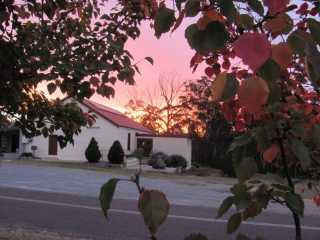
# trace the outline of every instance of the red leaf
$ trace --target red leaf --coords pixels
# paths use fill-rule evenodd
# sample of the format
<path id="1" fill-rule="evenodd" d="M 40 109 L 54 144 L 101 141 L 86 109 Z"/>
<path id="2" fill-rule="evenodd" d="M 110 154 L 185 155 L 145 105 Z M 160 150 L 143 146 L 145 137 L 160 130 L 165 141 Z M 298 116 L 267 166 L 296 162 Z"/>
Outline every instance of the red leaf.
<path id="1" fill-rule="evenodd" d="M 293 52 L 287 43 L 280 43 L 277 45 L 273 45 L 272 48 L 272 58 L 284 69 L 288 68 L 290 66 L 292 59 Z"/>
<path id="2" fill-rule="evenodd" d="M 221 67 L 219 63 L 217 63 L 213 65 L 212 68 L 215 75 L 218 75 L 221 71 Z"/>
<path id="3" fill-rule="evenodd" d="M 179 15 L 171 32 L 174 32 L 181 24 L 184 18 L 185 14 L 185 10 L 182 10 Z"/>
<path id="4" fill-rule="evenodd" d="M 263 105 L 267 102 L 270 90 L 267 84 L 262 78 L 255 76 L 252 77 L 248 79 L 244 80 L 243 80 L 241 85 L 239 88 L 238 93 L 240 105 L 245 108 L 248 112 L 252 113 L 256 113 L 260 111 Z"/>
<path id="5" fill-rule="evenodd" d="M 276 144 L 272 144 L 270 147 L 263 152 L 263 158 L 265 162 L 266 160 L 266 162 L 270 163 L 276 158 L 280 151 L 279 146 Z"/>
<path id="6" fill-rule="evenodd" d="M 288 3 L 289 5 L 290 0 L 264 0 L 264 5 L 268 7 L 269 8 L 269 12 L 271 15 L 275 15 L 277 13 L 282 12 L 286 10 Z"/>
<path id="7" fill-rule="evenodd" d="M 229 60 L 230 59 L 225 59 L 222 64 L 222 67 L 227 70 L 230 68 L 231 64 Z"/>
<path id="8" fill-rule="evenodd" d="M 308 13 L 308 5 L 305 1 L 305 4 L 304 2 L 296 12 L 297 14 L 304 15 Z"/>
<path id="9" fill-rule="evenodd" d="M 196 53 L 192 58 L 190 62 L 190 67 L 192 67 L 197 64 L 201 63 L 203 59 L 202 55 L 198 53 Z"/>
<path id="10" fill-rule="evenodd" d="M 271 55 L 271 45 L 267 38 L 264 34 L 256 33 L 244 33 L 234 44 L 234 49 L 235 53 L 238 57 L 242 58 L 243 62 L 246 64 L 254 71 L 256 70 L 264 64 Z"/>
<path id="11" fill-rule="evenodd" d="M 245 127 L 245 123 L 243 119 L 239 119 L 241 120 L 237 120 L 235 124 L 235 130 L 239 132 L 244 131 L 246 126 Z"/>
<path id="12" fill-rule="evenodd" d="M 227 121 L 233 121 L 235 116 L 233 109 L 233 102 L 229 101 L 226 101 L 222 103 L 221 110 L 224 116 Z"/>
<path id="13" fill-rule="evenodd" d="M 212 67 L 207 67 L 205 70 L 205 72 L 208 77 L 212 77 L 214 73 L 214 71 Z"/>
<path id="14" fill-rule="evenodd" d="M 90 78 L 90 83 L 94 86 L 96 87 L 99 86 L 100 81 L 99 78 L 98 78 L 94 76 Z"/>

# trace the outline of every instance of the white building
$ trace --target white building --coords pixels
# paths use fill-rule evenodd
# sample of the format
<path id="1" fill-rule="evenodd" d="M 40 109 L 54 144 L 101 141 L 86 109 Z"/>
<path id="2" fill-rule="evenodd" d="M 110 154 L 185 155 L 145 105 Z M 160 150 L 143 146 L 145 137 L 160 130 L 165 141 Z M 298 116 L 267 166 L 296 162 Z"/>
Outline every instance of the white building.
<path id="1" fill-rule="evenodd" d="M 107 161 L 107 155 L 110 148 L 114 141 L 118 140 L 121 144 L 126 154 L 132 153 L 138 147 L 143 147 L 147 153 L 149 153 L 161 151 L 168 154 L 178 154 L 184 156 L 187 160 L 190 167 L 191 163 L 191 139 L 184 137 L 163 137 L 155 136 L 151 130 L 134 121 L 118 111 L 98 103 L 84 99 L 83 103 L 76 102 L 84 112 L 92 111 L 97 116 L 95 124 L 90 127 L 84 127 L 79 135 L 74 137 L 74 145 L 69 144 L 64 148 L 60 148 L 57 139 L 57 135 L 52 135 L 46 138 L 42 136 L 38 136 L 30 139 L 24 137 L 19 129 L 14 127 L 9 127 L 4 129 L 0 129 L 0 149 L 2 153 L 2 158 L 11 159 L 17 159 L 22 153 L 29 152 L 33 153 L 35 157 L 46 160 L 51 160 L 72 161 L 83 162 L 87 161 L 85 157 L 85 151 L 92 137 L 94 137 L 98 143 L 101 152 L 103 161 Z M 71 98 L 67 98 L 62 102 L 65 103 L 76 100 Z"/>

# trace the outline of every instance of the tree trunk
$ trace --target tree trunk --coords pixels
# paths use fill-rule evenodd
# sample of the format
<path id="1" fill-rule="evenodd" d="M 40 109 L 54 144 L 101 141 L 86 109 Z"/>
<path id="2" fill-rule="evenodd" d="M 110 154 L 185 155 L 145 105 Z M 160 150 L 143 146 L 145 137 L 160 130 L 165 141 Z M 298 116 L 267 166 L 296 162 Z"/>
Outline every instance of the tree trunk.
<path id="1" fill-rule="evenodd" d="M 284 148 L 283 141 L 280 136 L 279 131 L 278 132 L 277 130 L 279 139 L 278 140 L 280 146 L 281 156 L 282 166 L 283 164 L 283 170 L 287 180 L 292 193 L 295 193 L 295 187 L 292 181 L 291 177 L 289 173 L 287 161 Z M 300 217 L 289 208 L 288 205 L 286 206 L 291 210 L 295 225 L 295 240 L 302 240 L 302 236 L 301 225 Z"/>

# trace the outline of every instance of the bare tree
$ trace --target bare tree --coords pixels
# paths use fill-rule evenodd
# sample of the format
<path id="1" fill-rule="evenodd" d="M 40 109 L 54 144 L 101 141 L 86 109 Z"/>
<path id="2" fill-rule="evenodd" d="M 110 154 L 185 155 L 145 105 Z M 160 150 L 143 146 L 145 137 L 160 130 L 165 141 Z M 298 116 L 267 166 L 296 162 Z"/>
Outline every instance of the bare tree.
<path id="1" fill-rule="evenodd" d="M 160 74 L 156 87 L 145 89 L 142 94 L 137 94 L 136 89 L 126 106 L 127 111 L 126 114 L 142 124 L 160 134 L 181 134 L 189 132 L 185 125 L 186 109 L 181 106 L 179 99 L 183 89 L 183 84 L 178 81 L 176 75 L 172 74 Z"/>

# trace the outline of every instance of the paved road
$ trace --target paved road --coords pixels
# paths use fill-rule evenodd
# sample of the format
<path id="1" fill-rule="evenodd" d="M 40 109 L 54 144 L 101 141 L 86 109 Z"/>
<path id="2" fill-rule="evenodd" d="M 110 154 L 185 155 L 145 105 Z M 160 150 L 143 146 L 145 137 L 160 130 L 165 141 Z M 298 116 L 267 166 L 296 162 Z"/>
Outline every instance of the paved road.
<path id="1" fill-rule="evenodd" d="M 116 199 L 113 203 L 109 221 L 104 219 L 98 205 L 97 198 L 93 197 L 72 195 L 68 194 L 54 193 L 0 187 L 0 226 L 11 227 L 18 227 L 41 230 L 45 230 L 69 234 L 90 239 L 103 240 L 148 240 L 148 233 L 144 225 L 141 217 L 136 208 L 137 201 L 133 200 Z M 161 228 L 159 234 L 159 240 L 182 240 L 187 235 L 194 232 L 201 232 L 207 234 L 211 240 L 215 240 L 234 239 L 234 237 L 225 235 L 225 219 L 219 220 L 213 219 L 217 210 L 213 208 L 184 206 L 172 205 L 169 218 Z M 240 228 L 240 232 L 247 233 L 252 236 L 258 235 L 263 236 L 267 239 L 273 239 L 292 240 L 294 231 L 290 216 L 285 214 L 266 213 L 254 221 L 247 222 Z M 304 220 L 303 225 L 304 240 L 316 240 L 320 239 L 320 222 L 318 217 L 314 216 L 310 216 Z"/>

